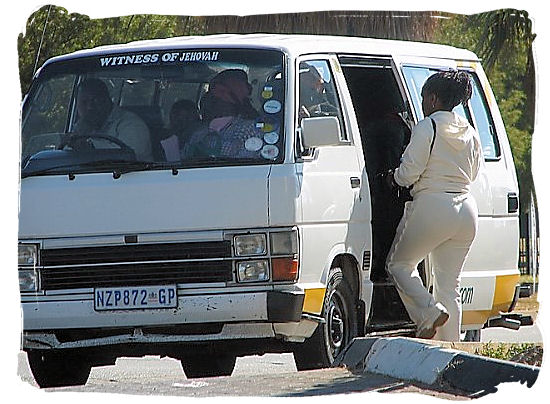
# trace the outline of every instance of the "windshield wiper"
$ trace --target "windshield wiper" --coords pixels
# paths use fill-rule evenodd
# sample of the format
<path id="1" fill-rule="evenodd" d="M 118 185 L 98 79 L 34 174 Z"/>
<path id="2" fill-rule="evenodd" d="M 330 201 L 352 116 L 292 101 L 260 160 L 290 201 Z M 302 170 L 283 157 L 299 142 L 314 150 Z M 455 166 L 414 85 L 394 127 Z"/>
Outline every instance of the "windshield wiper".
<path id="1" fill-rule="evenodd" d="M 214 156 L 204 156 L 206 157 L 191 158 L 187 160 L 181 162 L 181 166 L 186 167 L 203 167 L 208 166 L 213 164 L 211 163 L 230 164 L 239 165 L 243 163 L 252 163 L 261 164 L 266 161 L 258 158 L 242 157 L 236 157 Z"/>
<path id="2" fill-rule="evenodd" d="M 36 170 L 27 171 L 23 169 L 21 174 L 21 178 L 45 174 L 61 170 L 67 170 L 69 175 L 74 174 L 82 169 L 91 168 L 105 169 L 107 168 L 113 171 L 113 175 L 116 179 L 121 175 L 129 172 L 145 170 L 154 168 L 164 163 L 159 163 L 127 160 L 115 159 L 109 159 L 105 160 L 100 160 L 75 163 L 64 165 L 59 165 Z M 72 168 L 72 171 L 68 170 Z"/>
<path id="3" fill-rule="evenodd" d="M 153 162 L 129 160 L 117 159 L 108 159 L 73 163 L 64 165 L 57 165 L 45 168 L 41 168 L 34 170 L 29 170 L 23 169 L 21 173 L 21 178 L 46 174 L 58 171 L 68 171 L 59 174 L 67 174 L 71 177 L 83 170 L 93 168 L 103 170 L 107 169 L 113 172 L 113 177 L 116 179 L 122 175 L 130 172 L 157 169 L 171 169 L 175 175 L 178 169 L 193 167 L 207 167 L 212 165 L 212 163 L 238 165 L 244 163 L 261 164 L 265 161 L 257 158 L 241 158 L 225 157 L 207 156 L 184 161 L 170 162 Z"/>

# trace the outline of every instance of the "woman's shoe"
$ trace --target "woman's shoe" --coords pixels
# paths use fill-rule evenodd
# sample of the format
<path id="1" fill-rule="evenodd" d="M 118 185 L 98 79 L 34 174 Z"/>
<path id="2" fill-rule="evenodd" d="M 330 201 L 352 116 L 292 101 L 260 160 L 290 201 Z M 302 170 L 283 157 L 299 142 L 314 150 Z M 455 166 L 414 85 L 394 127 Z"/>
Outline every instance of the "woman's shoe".
<path id="1" fill-rule="evenodd" d="M 437 317 L 433 321 L 429 322 L 426 326 L 422 326 L 417 330 L 416 337 L 424 339 L 431 339 L 435 336 L 437 328 L 445 324 L 449 320 L 449 315 L 447 311 L 444 306 L 439 303 L 435 306 L 438 311 Z"/>

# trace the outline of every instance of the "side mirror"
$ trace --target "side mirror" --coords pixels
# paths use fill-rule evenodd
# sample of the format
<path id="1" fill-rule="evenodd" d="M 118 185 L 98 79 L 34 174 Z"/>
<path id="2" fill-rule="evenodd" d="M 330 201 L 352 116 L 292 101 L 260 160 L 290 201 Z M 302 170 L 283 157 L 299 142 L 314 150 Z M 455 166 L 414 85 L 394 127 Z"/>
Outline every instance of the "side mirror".
<path id="1" fill-rule="evenodd" d="M 303 118 L 301 122 L 301 136 L 303 145 L 306 149 L 324 146 L 333 146 L 341 144 L 341 132 L 338 118 L 333 116 L 325 116 L 321 117 Z"/>

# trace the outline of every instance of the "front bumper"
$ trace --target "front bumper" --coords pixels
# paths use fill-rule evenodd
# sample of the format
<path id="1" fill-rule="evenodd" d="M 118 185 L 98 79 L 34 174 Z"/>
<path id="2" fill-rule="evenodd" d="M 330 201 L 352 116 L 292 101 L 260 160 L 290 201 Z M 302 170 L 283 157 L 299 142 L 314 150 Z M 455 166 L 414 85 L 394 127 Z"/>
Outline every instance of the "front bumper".
<path id="1" fill-rule="evenodd" d="M 65 294 L 61 300 L 60 296 L 22 301 L 24 329 L 22 343 L 24 349 L 64 349 L 93 347 L 126 344 L 147 344 L 214 341 L 221 340 L 260 338 L 296 338 L 301 339 L 310 335 L 316 327 L 315 323 L 306 319 L 302 320 L 302 310 L 304 299 L 304 291 L 265 291 L 257 292 L 192 295 L 178 296 L 178 308 L 165 310 L 124 310 L 109 312 L 98 312 L 94 310 L 92 298 L 84 299 L 75 294 L 70 301 Z M 181 332 L 182 327 L 196 325 L 191 333 Z M 59 337 L 67 334 L 79 336 L 69 339 Z M 220 324 L 217 331 L 215 324 Z M 195 330 L 203 328 L 204 332 Z"/>
<path id="2" fill-rule="evenodd" d="M 136 310 L 121 310 L 106 312 L 94 311 L 93 294 L 77 295 L 42 296 L 34 298 L 28 297 L 22 299 L 23 319 L 23 330 L 28 331 L 60 329 L 111 327 L 136 327 L 172 324 L 250 322 L 297 322 L 301 319 L 304 296 L 304 292 L 300 290 L 285 291 L 236 292 L 232 293 L 191 295 L 178 295 L 178 308 L 170 309 Z"/>
<path id="3" fill-rule="evenodd" d="M 126 328 L 106 330 L 103 337 L 99 336 L 87 338 L 83 336 L 88 332 L 97 334 L 97 329 L 83 329 L 82 337 L 67 341 L 58 335 L 59 331 L 32 331 L 23 333 L 22 344 L 22 350 L 45 349 L 70 349 L 111 347 L 128 345 L 157 346 L 161 344 L 196 343 L 229 340 L 254 339 L 275 338 L 275 333 L 271 323 L 236 323 L 234 324 L 225 324 L 220 333 L 206 334 L 192 334 L 182 335 L 166 333 L 145 332 L 139 327 L 131 329 Z"/>

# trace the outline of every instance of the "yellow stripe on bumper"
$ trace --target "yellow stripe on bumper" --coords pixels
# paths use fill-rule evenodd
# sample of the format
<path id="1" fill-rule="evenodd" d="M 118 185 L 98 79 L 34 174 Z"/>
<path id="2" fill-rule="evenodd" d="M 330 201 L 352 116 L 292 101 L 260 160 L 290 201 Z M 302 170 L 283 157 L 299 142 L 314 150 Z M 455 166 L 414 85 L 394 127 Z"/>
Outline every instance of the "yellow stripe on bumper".
<path id="1" fill-rule="evenodd" d="M 316 288 L 314 289 L 304 289 L 305 295 L 303 306 L 303 312 L 314 314 L 321 314 L 325 295 L 326 288 Z"/>
<path id="2" fill-rule="evenodd" d="M 493 298 L 492 308 L 489 310 L 483 310 L 463 311 L 462 318 L 462 324 L 466 325 L 477 324 L 484 324 L 490 318 L 498 315 L 502 312 L 507 312 L 513 300 L 516 285 L 519 280 L 519 274 L 512 275 L 495 276 L 495 290 Z"/>

